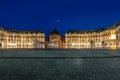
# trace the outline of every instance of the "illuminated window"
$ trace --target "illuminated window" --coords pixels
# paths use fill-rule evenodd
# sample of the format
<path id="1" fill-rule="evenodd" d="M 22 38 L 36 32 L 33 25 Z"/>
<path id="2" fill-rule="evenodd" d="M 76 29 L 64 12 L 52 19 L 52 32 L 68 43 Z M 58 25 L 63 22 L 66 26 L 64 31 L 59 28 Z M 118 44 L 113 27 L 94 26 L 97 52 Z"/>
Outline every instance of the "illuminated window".
<path id="1" fill-rule="evenodd" d="M 110 40 L 111 39 L 116 39 L 116 35 L 115 34 L 111 34 Z"/>

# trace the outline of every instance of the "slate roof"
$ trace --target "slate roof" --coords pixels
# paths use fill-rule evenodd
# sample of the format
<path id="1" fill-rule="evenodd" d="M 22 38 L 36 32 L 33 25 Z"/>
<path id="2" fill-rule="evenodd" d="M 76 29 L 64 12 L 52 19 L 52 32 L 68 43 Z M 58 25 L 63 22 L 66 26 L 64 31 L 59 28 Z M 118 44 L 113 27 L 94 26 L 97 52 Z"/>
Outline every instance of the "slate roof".
<path id="1" fill-rule="evenodd" d="M 4 30 L 9 32 L 22 33 L 44 33 L 42 31 L 36 30 L 16 30 L 8 29 L 0 27 L 0 30 Z"/>
<path id="2" fill-rule="evenodd" d="M 98 33 L 102 31 L 104 29 L 97 29 L 95 30 L 70 30 L 66 33 L 82 33 L 80 34 L 85 33 L 92 33 L 97 32 Z"/>
<path id="3" fill-rule="evenodd" d="M 95 33 L 93 32 L 98 33 L 99 33 L 106 30 L 111 29 L 113 29 L 119 26 L 120 26 L 120 22 L 117 23 L 111 26 L 105 27 L 107 28 L 100 28 L 93 30 L 70 30 L 66 33 L 68 34 L 69 33 L 73 34 L 74 33 L 82 33 L 80 34 L 84 33 L 82 34 L 87 33 Z"/>

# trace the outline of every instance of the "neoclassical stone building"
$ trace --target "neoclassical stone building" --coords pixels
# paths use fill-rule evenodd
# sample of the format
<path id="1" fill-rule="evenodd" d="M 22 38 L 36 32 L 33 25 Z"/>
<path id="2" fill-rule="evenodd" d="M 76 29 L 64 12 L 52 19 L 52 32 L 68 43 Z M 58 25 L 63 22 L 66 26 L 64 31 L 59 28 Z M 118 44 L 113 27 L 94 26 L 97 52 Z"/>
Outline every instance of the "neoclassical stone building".
<path id="1" fill-rule="evenodd" d="M 45 45 L 48 48 L 80 48 L 120 48 L 120 23 L 118 23 L 114 25 L 106 28 L 102 28 L 94 30 L 72 30 L 68 31 L 65 35 L 65 38 L 64 36 L 62 37 L 59 32 L 55 29 L 50 33 L 48 41 L 45 41 L 45 34 L 43 32 L 39 31 L 29 31 L 15 30 L 5 29 L 1 27 L 0 28 L 0 49 L 13 48 L 45 48 Z"/>
<path id="2" fill-rule="evenodd" d="M 61 36 L 59 32 L 58 32 L 56 28 L 50 33 L 49 38 L 48 48 L 61 48 Z"/>
<path id="3" fill-rule="evenodd" d="M 45 48 L 45 34 L 43 32 L 39 31 L 27 31 L 13 30 L 5 29 L 1 27 L 0 28 L 0 48 Z"/>
<path id="4" fill-rule="evenodd" d="M 65 35 L 66 48 L 120 48 L 120 23 L 118 23 L 110 27 L 106 28 L 102 29 L 104 28 L 93 30 L 85 30 L 87 31 L 81 30 L 72 30 L 68 31 Z"/>

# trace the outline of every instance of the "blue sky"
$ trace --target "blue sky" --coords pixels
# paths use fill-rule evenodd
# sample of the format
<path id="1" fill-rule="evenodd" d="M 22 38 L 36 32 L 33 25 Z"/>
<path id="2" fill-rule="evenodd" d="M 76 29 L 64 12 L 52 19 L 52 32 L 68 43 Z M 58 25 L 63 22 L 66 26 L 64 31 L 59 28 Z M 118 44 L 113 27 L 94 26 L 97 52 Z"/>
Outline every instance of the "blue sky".
<path id="1" fill-rule="evenodd" d="M 0 0 L 0 26 L 2 26 L 13 29 L 28 30 L 40 30 L 44 32 L 48 35 L 54 28 L 55 27 L 57 27 L 58 30 L 62 35 L 69 30 L 73 29 L 76 30 L 77 29 L 82 30 L 80 29 L 85 30 L 99 28 L 109 26 L 115 23 L 120 21 L 120 0 Z M 59 20 L 59 22 L 56 21 Z"/>

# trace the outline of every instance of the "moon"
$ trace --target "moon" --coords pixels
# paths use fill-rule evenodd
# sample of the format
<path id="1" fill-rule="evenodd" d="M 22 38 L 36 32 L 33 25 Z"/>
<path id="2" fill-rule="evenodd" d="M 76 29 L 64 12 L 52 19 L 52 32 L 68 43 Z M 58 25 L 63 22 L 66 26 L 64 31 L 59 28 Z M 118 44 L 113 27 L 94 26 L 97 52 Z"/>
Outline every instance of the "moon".
<path id="1" fill-rule="evenodd" d="M 60 22 L 60 20 L 57 20 L 57 22 Z"/>

